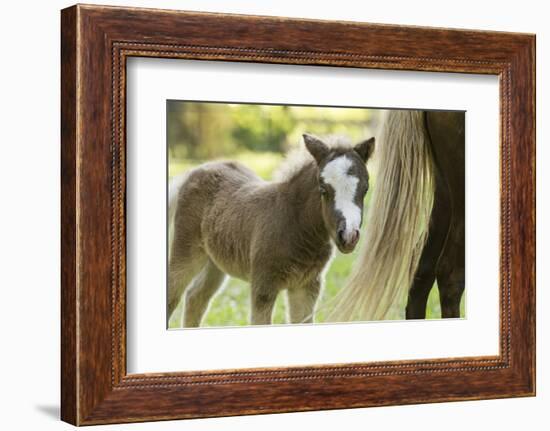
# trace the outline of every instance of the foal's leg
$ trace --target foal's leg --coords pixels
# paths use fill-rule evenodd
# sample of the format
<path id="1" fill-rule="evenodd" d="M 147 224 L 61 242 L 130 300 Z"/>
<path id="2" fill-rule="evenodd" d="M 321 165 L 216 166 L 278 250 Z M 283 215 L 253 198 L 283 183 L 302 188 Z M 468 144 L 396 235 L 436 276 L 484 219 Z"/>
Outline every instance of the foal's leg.
<path id="1" fill-rule="evenodd" d="M 199 327 L 211 299 L 221 286 L 226 277 L 225 273 L 223 272 L 209 259 L 199 274 L 193 281 L 191 285 L 187 290 L 185 296 L 184 327 Z"/>
<path id="2" fill-rule="evenodd" d="M 190 205 L 177 208 L 174 219 L 172 238 L 169 255 L 168 276 L 168 316 L 170 318 L 181 301 L 184 291 L 194 278 L 198 274 L 208 261 L 208 258 L 201 244 L 200 231 L 200 224 L 201 220 L 197 215 L 198 210 L 196 205 Z"/>
<path id="3" fill-rule="evenodd" d="M 313 323 L 313 318 L 315 305 L 319 296 L 321 285 L 319 280 L 315 279 L 305 285 L 287 290 L 288 298 L 290 322 L 293 323 Z"/>
<path id="4" fill-rule="evenodd" d="M 203 254 L 192 256 L 184 256 L 173 253 L 170 258 L 168 273 L 168 318 L 170 318 L 182 299 L 183 294 L 186 288 L 196 275 L 199 273 L 207 258 L 205 254 Z"/>
<path id="5" fill-rule="evenodd" d="M 268 325 L 272 323 L 272 317 L 274 306 L 279 290 L 277 286 L 273 282 L 257 281 L 253 280 L 251 284 L 251 325 Z"/>
<path id="6" fill-rule="evenodd" d="M 168 269 L 168 317 L 170 318 L 182 299 L 183 293 L 189 284 L 205 265 L 208 259 L 200 244 L 195 232 L 189 232 L 183 229 L 176 231 L 171 246 Z"/>

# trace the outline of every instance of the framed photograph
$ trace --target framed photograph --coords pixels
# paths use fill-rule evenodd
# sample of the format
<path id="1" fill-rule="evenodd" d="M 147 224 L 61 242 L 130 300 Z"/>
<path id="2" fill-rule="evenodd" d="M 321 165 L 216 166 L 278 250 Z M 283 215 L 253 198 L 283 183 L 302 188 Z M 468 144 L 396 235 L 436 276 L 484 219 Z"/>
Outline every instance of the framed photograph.
<path id="1" fill-rule="evenodd" d="M 528 396 L 535 395 L 535 35 L 82 5 L 61 11 L 62 131 L 62 350 L 61 417 L 66 422 L 82 425 Z"/>

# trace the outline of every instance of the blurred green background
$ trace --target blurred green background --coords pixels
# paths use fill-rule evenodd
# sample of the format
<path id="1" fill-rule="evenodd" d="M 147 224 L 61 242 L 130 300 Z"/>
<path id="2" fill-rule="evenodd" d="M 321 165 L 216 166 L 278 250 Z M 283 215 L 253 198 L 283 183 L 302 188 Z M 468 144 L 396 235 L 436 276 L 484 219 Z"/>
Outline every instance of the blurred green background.
<path id="1" fill-rule="evenodd" d="M 273 105 L 213 103 L 177 101 L 168 100 L 167 105 L 168 169 L 170 178 L 205 162 L 217 159 L 228 159 L 240 161 L 266 180 L 270 180 L 274 171 L 284 160 L 284 154 L 302 143 L 302 134 L 306 132 L 320 136 L 334 134 L 346 135 L 355 143 L 373 136 L 381 117 L 382 111 L 374 109 Z M 212 301 L 202 325 L 212 327 L 249 325 L 250 292 L 248 283 L 230 277 Z M 353 262 L 362 246 L 360 242 L 354 253 L 346 255 L 337 252 L 326 274 L 324 289 L 318 303 L 315 319 L 317 323 L 327 322 L 326 317 L 329 312 L 330 301 L 344 285 L 350 273 Z M 287 323 L 285 293 L 281 292 L 277 300 L 274 313 L 274 324 Z M 440 318 L 440 307 L 437 289 L 432 289 L 428 303 L 427 318 L 432 319 Z M 370 197 L 376 181 L 375 168 L 371 163 L 369 167 L 371 189 L 365 200 L 365 215 L 369 210 Z M 183 300 L 169 322 L 169 327 L 179 327 Z M 396 309 L 391 319 L 402 319 L 405 311 Z M 464 297 L 461 306 L 461 315 L 464 316 Z"/>

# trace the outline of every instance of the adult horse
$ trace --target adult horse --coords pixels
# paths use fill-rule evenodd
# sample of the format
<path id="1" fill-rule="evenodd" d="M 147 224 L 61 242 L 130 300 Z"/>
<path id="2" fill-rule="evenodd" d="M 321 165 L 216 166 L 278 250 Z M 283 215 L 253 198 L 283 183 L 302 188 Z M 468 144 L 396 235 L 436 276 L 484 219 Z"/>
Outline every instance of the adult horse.
<path id="1" fill-rule="evenodd" d="M 172 234 L 168 275 L 168 316 L 172 314 L 185 295 L 184 326 L 199 326 L 210 301 L 228 274 L 251 283 L 251 324 L 270 324 L 276 297 L 281 290 L 287 290 L 290 320 L 294 323 L 313 322 L 314 307 L 321 289 L 324 270 L 333 252 L 332 242 L 343 253 L 352 252 L 358 241 L 362 221 L 363 201 L 368 189 L 368 173 L 365 164 L 374 150 L 374 137 L 353 147 L 340 138 L 328 143 L 311 135 L 303 135 L 307 151 L 301 151 L 305 156 L 298 161 L 292 160 L 278 180 L 269 182 L 263 180 L 242 164 L 234 162 L 215 162 L 203 164 L 171 182 L 169 193 L 169 217 Z"/>
<path id="2" fill-rule="evenodd" d="M 380 143 L 377 147 L 379 169 L 366 223 L 365 239 L 359 259 L 355 263 L 350 280 L 340 293 L 331 318 L 337 320 L 380 320 L 396 314 L 411 319 L 425 319 L 427 298 L 436 280 L 438 287 L 443 318 L 459 317 L 461 300 L 465 282 L 465 117 L 463 112 L 419 111 L 393 110 L 388 112 L 385 119 Z"/>

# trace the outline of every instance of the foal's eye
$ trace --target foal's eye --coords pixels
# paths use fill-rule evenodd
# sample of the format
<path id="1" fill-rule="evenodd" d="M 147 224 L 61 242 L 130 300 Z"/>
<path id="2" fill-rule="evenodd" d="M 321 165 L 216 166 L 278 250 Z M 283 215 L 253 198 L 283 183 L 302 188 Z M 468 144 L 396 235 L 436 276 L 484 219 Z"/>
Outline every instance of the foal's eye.
<path id="1" fill-rule="evenodd" d="M 324 196 L 326 196 L 328 193 L 327 189 L 323 186 L 320 186 L 319 190 L 321 195 Z"/>

